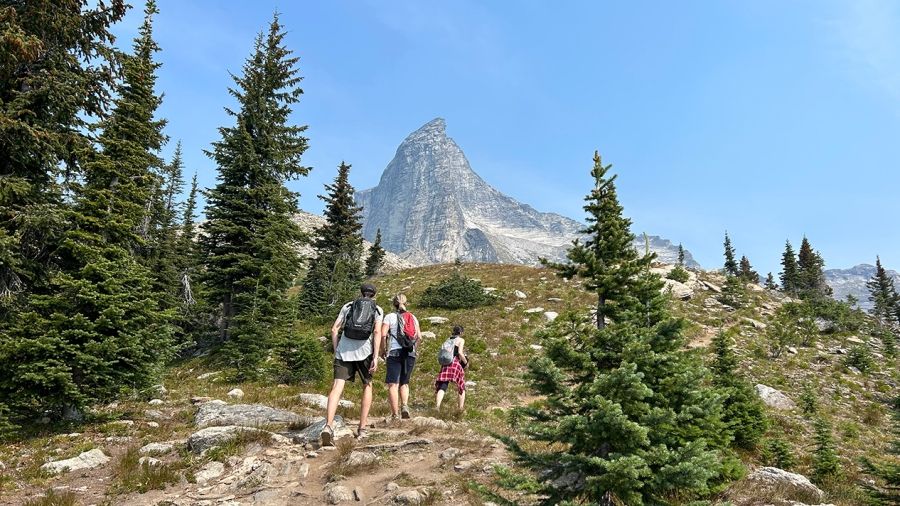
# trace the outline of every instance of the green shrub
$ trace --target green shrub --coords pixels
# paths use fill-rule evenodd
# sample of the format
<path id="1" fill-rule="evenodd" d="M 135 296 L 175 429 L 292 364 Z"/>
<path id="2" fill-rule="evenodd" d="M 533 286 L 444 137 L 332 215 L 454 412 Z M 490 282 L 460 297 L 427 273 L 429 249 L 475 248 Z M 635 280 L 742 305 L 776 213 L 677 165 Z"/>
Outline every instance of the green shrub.
<path id="1" fill-rule="evenodd" d="M 788 442 L 780 438 L 774 438 L 768 440 L 763 447 L 762 454 L 762 460 L 765 465 L 776 467 L 785 470 L 789 470 L 795 466 L 796 461 Z"/>
<path id="2" fill-rule="evenodd" d="M 847 356 L 844 361 L 845 365 L 849 367 L 854 367 L 864 373 L 870 371 L 874 364 L 871 354 L 867 346 L 863 345 L 856 345 L 850 349 Z"/>
<path id="3" fill-rule="evenodd" d="M 677 265 L 667 274 L 666 278 L 682 283 L 686 283 L 689 279 L 689 273 L 681 265 Z"/>
<path id="4" fill-rule="evenodd" d="M 802 412 L 807 415 L 812 415 L 817 413 L 818 409 L 818 404 L 817 397 L 811 383 L 805 383 L 799 399 Z"/>
<path id="5" fill-rule="evenodd" d="M 426 288 L 421 298 L 421 304 L 427 307 L 453 309 L 472 308 L 491 304 L 497 299 L 493 296 L 485 293 L 482 285 L 479 281 L 466 277 L 456 271 L 455 273 Z"/>
<path id="6" fill-rule="evenodd" d="M 821 483 L 827 479 L 837 475 L 840 470 L 840 463 L 837 456 L 830 425 L 823 419 L 819 418 L 814 423 L 815 437 L 816 447 L 813 453 L 813 478 L 816 483 Z"/>
<path id="7" fill-rule="evenodd" d="M 748 302 L 748 295 L 744 280 L 737 276 L 727 276 L 722 292 L 718 297 L 719 302 L 734 309 L 738 309 L 744 307 Z"/>
<path id="8" fill-rule="evenodd" d="M 294 340 L 286 339 L 279 348 L 278 353 L 281 364 L 281 369 L 278 375 L 281 382 L 292 384 L 304 382 L 317 382 L 326 377 L 329 371 L 329 358 L 316 338 L 308 336 L 302 336 Z"/>

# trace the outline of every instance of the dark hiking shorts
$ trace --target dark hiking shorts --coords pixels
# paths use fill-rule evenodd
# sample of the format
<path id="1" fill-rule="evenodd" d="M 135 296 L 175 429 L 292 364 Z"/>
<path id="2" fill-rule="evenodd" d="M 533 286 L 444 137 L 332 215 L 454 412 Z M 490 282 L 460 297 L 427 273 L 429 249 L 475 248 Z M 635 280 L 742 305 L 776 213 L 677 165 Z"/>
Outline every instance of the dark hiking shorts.
<path id="1" fill-rule="evenodd" d="M 416 356 L 410 356 L 408 352 L 404 350 L 394 350 L 389 353 L 386 362 L 386 384 L 393 384 L 408 385 L 415 366 Z"/>
<path id="2" fill-rule="evenodd" d="M 358 374 L 363 384 L 367 385 L 371 383 L 372 376 L 369 370 L 372 363 L 372 355 L 361 361 L 344 361 L 337 358 L 334 359 L 334 379 L 337 379 L 355 382 L 355 377 Z"/>

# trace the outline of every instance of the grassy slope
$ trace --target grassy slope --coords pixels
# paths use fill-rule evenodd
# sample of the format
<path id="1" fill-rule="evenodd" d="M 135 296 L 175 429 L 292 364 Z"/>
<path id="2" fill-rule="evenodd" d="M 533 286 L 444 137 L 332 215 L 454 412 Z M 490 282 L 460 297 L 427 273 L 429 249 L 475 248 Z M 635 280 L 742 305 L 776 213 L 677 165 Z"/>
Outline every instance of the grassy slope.
<path id="1" fill-rule="evenodd" d="M 546 322 L 542 313 L 526 314 L 528 308 L 541 307 L 546 311 L 588 310 L 594 299 L 575 284 L 558 279 L 548 270 L 520 266 L 467 264 L 462 267 L 463 274 L 480 279 L 485 287 L 497 287 L 498 302 L 493 306 L 468 310 L 447 311 L 419 307 L 417 300 L 426 287 L 456 269 L 450 265 L 416 268 L 377 278 L 379 304 L 388 309 L 390 296 L 401 290 L 410 297 L 410 308 L 421 320 L 423 331 L 433 331 L 438 337 L 423 342 L 412 386 L 412 409 L 418 414 L 433 415 L 433 381 L 438 369 L 436 351 L 454 323 L 464 324 L 472 365 L 466 375 L 471 383 L 465 414 L 454 413 L 455 393 L 450 391 L 441 418 L 464 418 L 474 429 L 505 432 L 505 410 L 529 400 L 529 390 L 521 377 L 526 363 L 536 352 L 530 345 L 539 343 L 534 334 Z M 692 301 L 674 301 L 675 312 L 689 319 L 688 337 L 700 345 L 719 329 L 738 325 L 742 331 L 737 345 L 743 371 L 753 380 L 780 389 L 797 401 L 805 381 L 814 382 L 821 410 L 832 425 L 844 468 L 843 477 L 828 488 L 833 492 L 831 500 L 839 504 L 855 504 L 857 499 L 847 485 L 858 480 L 858 458 L 865 454 L 880 455 L 889 435 L 884 399 L 898 381 L 896 365 L 877 358 L 875 372 L 855 376 L 842 362 L 841 357 L 812 347 L 799 349 L 797 355 L 785 354 L 775 361 L 766 354 L 765 333 L 742 318 L 747 317 L 766 323 L 776 302 L 767 292 L 751 292 L 752 303 L 736 312 L 717 306 L 707 308 L 704 301 L 715 293 L 698 289 Z M 237 385 L 246 393 L 243 402 L 256 402 L 311 413 L 296 401 L 297 392 L 327 393 L 328 381 L 313 385 L 290 386 L 259 383 L 229 384 L 224 374 L 199 381 L 198 374 L 215 369 L 207 359 L 195 359 L 168 370 L 164 382 L 169 391 L 166 407 L 172 419 L 161 421 L 159 429 L 145 425 L 148 395 L 99 409 L 100 417 L 138 420 L 136 426 L 125 429 L 96 421 L 76 426 L 39 428 L 26 440 L 0 448 L 0 459 L 8 468 L 0 473 L 0 503 L 14 494 L 14 488 L 27 484 L 32 490 L 58 483 L 36 471 L 42 461 L 75 455 L 89 447 L 109 447 L 108 437 L 131 436 L 130 446 L 185 437 L 192 431 L 190 397 L 199 395 L 220 398 Z M 812 445 L 811 423 L 798 411 L 774 414 L 771 435 L 784 435 L 798 458 L 797 472 L 809 474 Z M 388 413 L 382 366 L 378 371 L 373 416 L 383 416 Z M 330 325 L 297 323 L 297 335 L 326 336 Z M 837 334 L 818 338 L 823 349 L 846 344 L 847 335 Z M 202 462 L 185 455 L 177 467 L 197 468 Z M 358 402 L 361 390 L 357 384 L 348 388 L 344 397 Z M 432 325 L 425 318 L 440 315 L 450 319 L 448 324 Z M 747 463 L 759 463 L 759 454 L 745 454 Z M 714 274 L 701 274 L 701 278 L 720 283 Z M 72 438 L 61 434 L 78 430 L 83 436 Z M 527 299 L 515 298 L 514 290 L 526 292 Z M 355 411 L 345 413 L 355 419 Z"/>

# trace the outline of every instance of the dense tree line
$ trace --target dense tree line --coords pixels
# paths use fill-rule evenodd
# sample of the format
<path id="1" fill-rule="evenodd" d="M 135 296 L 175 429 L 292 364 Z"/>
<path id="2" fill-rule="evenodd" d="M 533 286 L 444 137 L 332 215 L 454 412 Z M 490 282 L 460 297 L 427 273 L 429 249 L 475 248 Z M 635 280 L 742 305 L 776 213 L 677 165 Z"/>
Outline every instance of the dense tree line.
<path id="1" fill-rule="evenodd" d="M 156 89 L 159 48 L 153 36 L 153 21 L 158 12 L 154 0 L 147 1 L 144 20 L 128 52 L 117 49 L 109 28 L 124 17 L 127 7 L 121 0 L 100 4 L 76 0 L 21 2 L 0 5 L 0 176 L 0 362 L 7 364 L 0 373 L 0 432 L 38 417 L 79 417 L 87 405 L 151 387 L 167 362 L 198 343 L 223 351 L 217 355 L 241 377 L 253 377 L 272 352 L 299 368 L 299 361 L 317 359 L 303 340 L 302 350 L 286 345 L 300 302 L 289 299 L 287 290 L 299 280 L 302 261 L 296 247 L 306 239 L 292 217 L 298 210 L 298 195 L 286 189 L 285 182 L 309 173 L 300 160 L 308 145 L 305 128 L 288 120 L 301 95 L 298 59 L 284 43 L 285 32 L 277 16 L 255 42 L 251 53 L 229 91 L 238 106 L 225 108 L 234 123 L 219 128 L 220 137 L 207 153 L 217 166 L 217 185 L 206 192 L 205 223 L 197 225 L 199 189 L 196 174 L 186 190 L 183 149 L 179 141 L 169 162 L 160 154 L 168 142 L 165 119 L 158 116 L 163 94 Z M 361 237 L 345 165 L 341 167 L 326 223 L 318 235 L 319 263 L 333 274 L 337 257 L 346 280 L 362 280 Z M 316 285 L 309 274 L 300 300 L 337 300 L 347 295 L 335 287 Z M 377 272 L 384 253 L 378 244 L 367 263 L 371 273 Z"/>

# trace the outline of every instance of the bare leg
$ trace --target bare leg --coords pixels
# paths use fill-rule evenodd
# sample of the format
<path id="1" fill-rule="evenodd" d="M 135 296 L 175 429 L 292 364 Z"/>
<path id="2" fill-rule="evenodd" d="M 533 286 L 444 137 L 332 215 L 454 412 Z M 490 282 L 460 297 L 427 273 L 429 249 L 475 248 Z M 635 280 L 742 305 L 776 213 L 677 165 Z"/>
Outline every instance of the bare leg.
<path id="1" fill-rule="evenodd" d="M 364 386 L 363 390 L 362 403 L 360 417 L 360 427 L 366 428 L 367 422 L 368 415 L 371 405 L 373 394 L 373 388 L 371 382 Z"/>
<path id="2" fill-rule="evenodd" d="M 436 393 L 436 410 L 440 410 L 441 404 L 443 400 L 445 394 L 444 390 L 439 389 Z"/>
<path id="3" fill-rule="evenodd" d="M 390 409 L 393 416 L 399 416 L 398 388 L 398 383 L 389 383 L 388 386 L 388 393 Z"/>
<path id="4" fill-rule="evenodd" d="M 460 411 L 463 411 L 464 407 L 465 399 L 465 391 L 464 391 L 459 395 L 458 400 L 458 406 Z"/>
<path id="5" fill-rule="evenodd" d="M 401 405 L 408 406 L 409 392 L 409 384 L 404 384 L 406 385 L 401 385 L 399 391 L 400 395 Z"/>
<path id="6" fill-rule="evenodd" d="M 345 384 L 345 380 L 335 379 L 331 391 L 328 396 L 327 407 L 326 425 L 333 426 L 333 422 L 336 414 L 337 409 Z"/>

